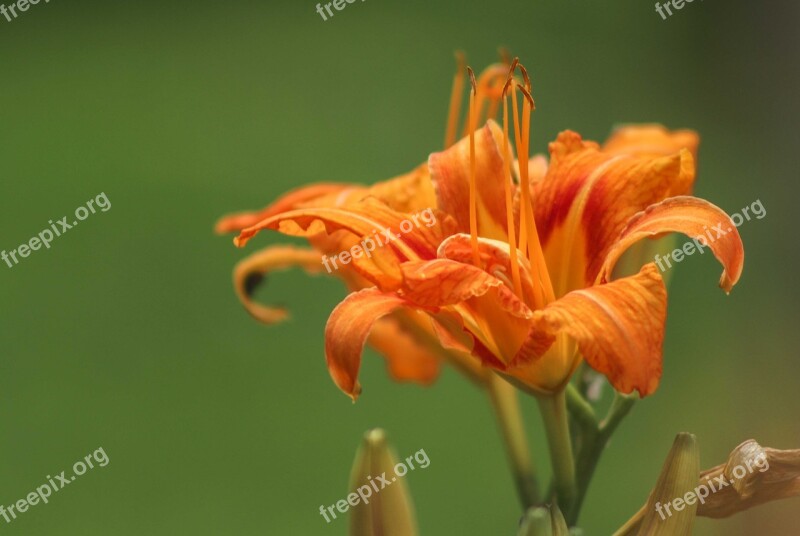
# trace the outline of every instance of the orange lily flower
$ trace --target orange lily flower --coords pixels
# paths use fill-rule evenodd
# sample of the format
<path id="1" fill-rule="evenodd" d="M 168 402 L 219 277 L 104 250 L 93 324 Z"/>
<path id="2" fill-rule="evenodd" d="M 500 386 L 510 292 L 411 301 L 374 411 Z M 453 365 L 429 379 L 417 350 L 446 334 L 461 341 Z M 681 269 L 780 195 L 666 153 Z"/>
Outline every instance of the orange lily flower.
<path id="1" fill-rule="evenodd" d="M 722 210 L 706 201 L 690 196 L 695 178 L 696 134 L 687 131 L 671 132 L 657 126 L 621 128 L 602 147 L 566 130 L 549 146 L 549 162 L 541 156 L 528 158 L 532 104 L 527 74 L 522 85 L 504 68 L 505 85 L 497 85 L 497 68 L 477 83 L 473 77 L 468 136 L 440 153 L 434 153 L 416 172 L 415 193 L 392 206 L 392 195 L 371 194 L 362 188 L 347 200 L 347 188 L 328 186 L 312 201 L 308 191 L 259 214 L 226 221 L 221 227 L 242 229 L 235 243 L 241 246 L 263 228 L 291 235 L 308 237 L 318 248 L 335 254 L 376 231 L 397 233 L 397 238 L 367 258 L 354 259 L 343 277 L 352 278 L 351 293 L 331 314 L 326 329 L 326 358 L 334 382 L 354 400 L 360 392 L 358 375 L 364 343 L 382 319 L 404 311 L 427 315 L 442 347 L 470 355 L 527 391 L 545 394 L 561 392 L 582 359 L 609 379 L 618 392 L 650 395 L 660 382 L 667 290 L 654 263 L 647 264 L 635 275 L 614 279 L 612 275 L 618 260 L 637 241 L 677 231 L 704 243 L 725 267 L 719 284 L 727 293 L 739 279 L 743 264 L 743 246 L 734 226 L 724 235 L 708 241 L 708 230 L 731 220 Z M 437 225 L 399 234 L 400 223 L 423 202 L 437 207 Z M 503 129 L 490 119 L 481 129 L 475 128 L 486 95 L 498 97 L 503 101 Z M 508 110 L 509 93 L 513 104 L 514 139 L 520 154 L 515 162 L 510 145 Z M 518 120 L 517 89 L 523 93 L 522 117 Z M 380 185 L 390 193 L 401 181 Z"/>
<path id="2" fill-rule="evenodd" d="M 313 209 L 328 210 L 330 214 L 340 214 L 345 207 L 379 203 L 393 215 L 393 233 L 400 235 L 399 225 L 405 217 L 398 217 L 402 213 L 418 213 L 436 204 L 435 197 L 427 163 L 408 173 L 367 187 L 356 184 L 321 183 L 304 187 L 288 193 L 260 211 L 235 214 L 222 218 L 214 228 L 217 233 L 239 232 L 281 214 Z M 429 322 L 422 316 L 407 312 L 398 312 L 377 321 L 369 336 L 368 343 L 386 358 L 390 376 L 397 381 L 409 381 L 428 386 L 438 377 L 443 362 L 449 363 L 478 384 L 486 384 L 490 373 L 466 353 L 441 347 Z M 292 245 L 274 245 L 254 254 L 238 263 L 233 273 L 234 287 L 238 297 L 251 316 L 266 324 L 280 323 L 290 316 L 286 308 L 262 305 L 253 299 L 253 294 L 268 274 L 298 266 L 314 276 L 325 273 L 321 259 L 348 250 L 360 240 L 358 234 L 342 229 L 333 233 L 312 232 L 306 233 L 311 249 Z M 378 266 L 358 263 L 339 266 L 333 274 L 343 281 L 349 292 L 373 286 L 375 277 L 390 285 L 391 275 L 399 277 L 399 257 L 377 252 L 374 257 L 382 259 Z M 438 222 L 431 232 L 441 235 L 428 240 L 437 245 L 444 235 L 453 233 L 452 227 L 443 233 Z M 249 235 L 243 234 L 239 242 L 244 245 Z M 431 246 L 430 256 L 435 256 L 435 247 Z M 452 220 L 443 220 L 446 225 L 452 225 Z"/>
<path id="3" fill-rule="evenodd" d="M 356 184 L 318 183 L 290 192 L 260 211 L 234 214 L 221 219 L 216 226 L 216 233 L 240 232 L 281 213 L 312 208 L 342 208 L 356 204 L 366 199 L 376 199 L 397 212 L 418 213 L 437 204 L 427 164 L 423 163 L 411 172 L 368 187 Z M 491 382 L 490 390 L 504 387 L 492 381 L 492 375 L 465 351 L 441 346 L 431 325 L 420 315 L 396 312 L 378 321 L 373 327 L 368 340 L 371 346 L 386 357 L 390 374 L 395 380 L 416 382 L 425 385 L 432 383 L 438 376 L 441 362 L 446 361 L 479 385 L 487 385 Z M 241 261 L 234 271 L 234 286 L 242 304 L 253 317 L 266 324 L 280 323 L 289 316 L 285 308 L 263 306 L 252 299 L 252 294 L 268 273 L 297 266 L 314 275 L 322 273 L 320 258 L 335 255 L 348 249 L 359 242 L 361 238 L 345 229 L 331 233 L 306 233 L 311 249 L 292 246 L 272 246 Z M 350 292 L 373 286 L 372 277 L 387 271 L 399 277 L 399 263 L 405 258 L 385 254 L 378 267 L 358 263 L 341 266 L 335 273 L 345 284 Z M 507 62 L 488 67 L 479 79 L 479 101 L 488 117 L 496 115 L 500 91 L 509 67 Z M 458 99 L 454 97 L 451 106 L 451 117 L 446 144 L 451 146 L 456 134 L 456 122 L 452 119 L 458 108 Z M 464 76 L 457 76 L 454 92 L 458 89 L 458 80 Z M 459 56 L 460 68 L 464 57 Z M 243 236 L 241 246 L 247 240 Z"/>

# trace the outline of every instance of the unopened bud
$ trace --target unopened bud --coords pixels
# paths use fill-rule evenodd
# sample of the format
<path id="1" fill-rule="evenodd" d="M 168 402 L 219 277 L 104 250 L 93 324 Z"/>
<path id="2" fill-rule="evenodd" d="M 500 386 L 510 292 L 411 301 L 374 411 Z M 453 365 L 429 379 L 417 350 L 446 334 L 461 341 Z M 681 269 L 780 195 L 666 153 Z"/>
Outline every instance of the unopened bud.
<path id="1" fill-rule="evenodd" d="M 397 459 L 387 440 L 385 432 L 380 429 L 373 429 L 365 434 L 355 459 L 351 474 L 350 489 L 360 496 L 356 506 L 350 508 L 350 536 L 418 536 L 413 507 L 405 480 L 394 473 Z"/>
<path id="2" fill-rule="evenodd" d="M 681 433 L 676 438 L 665 462 L 657 483 L 646 505 L 639 534 L 666 536 L 690 536 L 698 505 L 694 490 L 697 485 L 699 474 L 699 448 L 693 434 Z"/>
<path id="3" fill-rule="evenodd" d="M 533 507 L 528 510 L 522 519 L 518 533 L 518 536 L 570 536 L 570 532 L 563 516 L 557 505 L 549 506 Z"/>

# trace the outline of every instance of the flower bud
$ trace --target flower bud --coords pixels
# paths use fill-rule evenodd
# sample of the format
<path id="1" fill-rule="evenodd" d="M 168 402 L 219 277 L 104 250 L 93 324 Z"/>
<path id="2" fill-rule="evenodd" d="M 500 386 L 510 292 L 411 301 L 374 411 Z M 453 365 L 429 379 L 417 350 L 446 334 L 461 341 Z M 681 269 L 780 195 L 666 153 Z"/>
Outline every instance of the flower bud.
<path id="1" fill-rule="evenodd" d="M 699 448 L 693 435 L 681 432 L 676 438 L 665 462 L 655 488 L 651 494 L 644 511 L 644 516 L 638 534 L 672 536 L 690 536 L 698 505 L 697 497 L 693 491 L 697 485 L 700 471 L 699 466 Z"/>
<path id="2" fill-rule="evenodd" d="M 365 434 L 355 459 L 351 474 L 350 487 L 359 497 L 358 504 L 350 509 L 350 536 L 417 536 L 418 532 L 412 504 L 405 480 L 394 473 L 397 459 L 387 440 L 385 432 L 380 429 L 372 429 Z"/>
<path id="3" fill-rule="evenodd" d="M 764 503 L 800 495 L 800 450 L 780 450 L 762 446 L 752 439 L 744 442 L 734 449 L 725 463 L 704 471 L 701 476 L 701 482 L 708 482 L 716 485 L 717 489 L 698 509 L 698 516 L 714 518 L 723 518 Z M 724 487 L 721 482 L 729 483 Z"/>
<path id="4" fill-rule="evenodd" d="M 570 536 L 569 530 L 562 514 L 557 505 L 549 506 L 533 507 L 528 510 L 522 519 L 518 533 L 518 536 Z"/>

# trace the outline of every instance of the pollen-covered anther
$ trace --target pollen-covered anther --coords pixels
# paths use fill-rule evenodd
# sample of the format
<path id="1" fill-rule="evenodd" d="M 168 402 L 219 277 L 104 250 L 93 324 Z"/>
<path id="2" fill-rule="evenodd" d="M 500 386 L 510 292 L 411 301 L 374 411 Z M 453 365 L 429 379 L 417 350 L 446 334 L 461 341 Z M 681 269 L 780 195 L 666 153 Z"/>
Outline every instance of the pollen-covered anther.
<path id="1" fill-rule="evenodd" d="M 525 86 L 518 85 L 517 87 L 523 94 L 527 100 L 531 108 L 531 112 L 535 110 L 535 103 L 533 98 L 531 94 L 528 89 L 525 88 Z"/>

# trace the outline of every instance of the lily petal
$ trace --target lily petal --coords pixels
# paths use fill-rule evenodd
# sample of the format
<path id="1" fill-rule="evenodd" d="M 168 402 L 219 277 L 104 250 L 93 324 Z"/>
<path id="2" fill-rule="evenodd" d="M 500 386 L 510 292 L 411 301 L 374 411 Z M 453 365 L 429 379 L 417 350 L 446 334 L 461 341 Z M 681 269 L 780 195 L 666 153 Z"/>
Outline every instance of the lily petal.
<path id="1" fill-rule="evenodd" d="M 215 231 L 220 234 L 242 230 L 281 213 L 302 208 L 325 207 L 342 207 L 361 201 L 367 197 L 374 197 L 382 201 L 395 210 L 401 212 L 416 212 L 435 206 L 436 200 L 427 165 L 423 164 L 410 172 L 375 184 L 369 187 L 353 184 L 320 183 L 297 189 L 286 194 L 262 210 L 254 212 L 245 212 L 224 217 L 216 224 Z"/>
<path id="2" fill-rule="evenodd" d="M 596 143 L 583 141 L 577 133 L 568 131 L 560 134 L 555 142 L 550 144 L 551 160 L 546 179 L 533 186 L 536 221 L 557 297 L 569 291 L 588 286 L 594 281 L 607 251 L 616 240 L 630 218 L 647 207 L 666 198 L 674 191 L 682 191 L 689 187 L 694 179 L 693 157 L 687 148 L 668 156 L 643 156 L 635 154 L 610 154 L 600 151 Z"/>
<path id="3" fill-rule="evenodd" d="M 505 284 L 502 280 L 472 265 L 444 259 L 423 262 L 407 262 L 402 265 L 403 285 L 399 292 L 410 302 L 422 307 L 434 310 L 448 306 L 458 314 L 469 333 L 490 351 L 476 356 L 481 358 L 485 364 L 501 368 L 512 359 L 525 339 L 532 312 Z M 452 339 L 458 339 L 463 336 L 459 333 L 452 333 Z"/>
<path id="4" fill-rule="evenodd" d="M 698 135 L 695 131 L 686 129 L 682 130 L 671 131 L 659 124 L 635 124 L 621 126 L 615 129 L 603 145 L 603 151 L 616 154 L 651 155 L 667 156 L 677 153 L 682 149 L 688 149 L 696 160 L 700 140 Z"/>
<path id="5" fill-rule="evenodd" d="M 488 239 L 478 238 L 478 249 L 481 262 L 481 268 L 486 272 L 503 281 L 509 289 L 513 291 L 510 247 L 507 243 Z M 449 237 L 438 247 L 437 257 L 453 260 L 465 264 L 472 264 L 473 258 L 470 236 L 466 234 L 460 233 Z M 533 288 L 532 277 L 529 264 L 520 251 L 517 257 L 524 301 L 528 305 L 532 304 Z"/>
<path id="6" fill-rule="evenodd" d="M 438 312 L 430 314 L 434 331 L 440 345 L 454 356 L 450 361 L 454 366 L 469 376 L 479 384 L 485 384 L 488 379 L 488 375 L 493 374 L 488 367 L 500 370 L 506 369 L 506 364 L 497 358 L 493 352 L 474 334 L 466 326 L 463 317 L 457 313 L 446 310 L 442 310 Z"/>
<path id="7" fill-rule="evenodd" d="M 252 300 L 252 295 L 255 289 L 259 285 L 269 272 L 288 269 L 292 267 L 300 267 L 312 274 L 319 274 L 322 270 L 319 254 L 313 250 L 291 246 L 273 246 L 250 256 L 239 262 L 234 270 L 233 279 L 235 290 L 241 302 L 249 313 L 258 320 L 266 324 L 273 324 L 281 322 L 289 316 L 287 310 L 282 307 L 271 307 L 260 304 Z"/>
<path id="8" fill-rule="evenodd" d="M 426 385 L 433 383 L 438 377 L 441 367 L 441 360 L 427 347 L 421 344 L 409 333 L 402 328 L 400 323 L 394 316 L 404 313 L 399 311 L 391 315 L 378 320 L 373 326 L 368 339 L 369 344 L 386 358 L 391 377 L 397 381 L 408 381 Z"/>
<path id="9" fill-rule="evenodd" d="M 238 231 L 254 225 L 261 221 L 276 215 L 316 201 L 321 206 L 327 206 L 319 201 L 333 195 L 337 196 L 349 190 L 366 190 L 363 186 L 355 185 L 328 183 L 319 183 L 300 188 L 289 192 L 262 210 L 254 212 L 244 212 L 223 217 L 215 226 L 215 232 L 221 234 Z"/>
<path id="10" fill-rule="evenodd" d="M 401 291 L 404 297 L 415 303 L 428 307 L 441 307 L 455 305 L 476 297 L 481 297 L 491 292 L 493 300 L 500 304 L 505 311 L 519 318 L 529 318 L 532 312 L 511 290 L 506 287 L 503 281 L 481 269 L 469 264 L 443 259 L 437 259 L 429 262 L 408 262 L 403 264 L 404 283 Z"/>
<path id="11" fill-rule="evenodd" d="M 409 334 L 416 342 L 426 348 L 429 354 L 435 354 L 441 362 L 450 364 L 479 386 L 486 386 L 492 373 L 480 364 L 482 363 L 472 355 L 481 350 L 475 344 L 475 338 L 464 329 L 462 319 L 456 314 L 442 309 L 435 313 L 427 310 L 412 311 L 405 310 L 392 315 L 398 322 L 402 330 Z"/>
<path id="12" fill-rule="evenodd" d="M 325 348 L 327 365 L 332 378 L 338 387 L 355 401 L 362 391 L 358 379 L 364 345 L 370 332 L 377 321 L 404 306 L 414 306 L 394 293 L 384 293 L 374 287 L 349 294 L 332 312 L 328 320 L 325 331 Z"/>
<path id="13" fill-rule="evenodd" d="M 452 219 L 441 213 L 436 214 L 436 221 L 431 225 L 412 225 L 408 215 L 395 211 L 376 199 L 370 198 L 346 208 L 311 208 L 278 214 L 242 231 L 234 241 L 240 248 L 262 229 L 272 229 L 291 236 L 315 237 L 345 230 L 360 240 L 372 240 L 374 246 L 369 254 L 363 254 L 354 259 L 352 266 L 361 275 L 379 287 L 385 289 L 397 288 L 401 277 L 398 263 L 408 260 L 434 259 L 439 245 L 445 237 L 452 233 L 454 226 Z"/>
<path id="14" fill-rule="evenodd" d="M 491 119 L 485 126 L 475 132 L 475 147 L 478 235 L 482 237 L 507 241 L 507 218 L 505 205 L 504 170 L 501 148 L 503 136 L 499 126 Z M 428 161 L 432 179 L 438 200 L 438 207 L 455 218 L 460 232 L 470 233 L 469 209 L 470 205 L 470 147 L 468 138 L 464 138 L 443 152 L 431 154 Z"/>
<path id="15" fill-rule="evenodd" d="M 575 340 L 581 353 L 590 366 L 608 377 L 615 389 L 626 394 L 636 390 L 644 397 L 657 389 L 662 369 L 662 350 L 666 313 L 666 288 L 654 263 L 645 266 L 637 275 L 620 279 L 611 283 L 571 292 L 543 309 L 535 312 L 529 337 L 512 364 L 516 368 L 508 372 L 524 381 L 524 374 L 536 374 L 536 367 L 548 365 L 537 362 L 555 341 L 557 336 L 563 333 Z"/>
<path id="16" fill-rule="evenodd" d="M 395 211 L 406 213 L 413 213 L 421 211 L 427 208 L 436 206 L 436 197 L 427 162 L 408 173 L 385 181 L 376 183 L 368 189 L 367 195 L 379 199 Z"/>
<path id="17" fill-rule="evenodd" d="M 529 184 L 534 184 L 543 180 L 546 176 L 549 164 L 547 158 L 541 154 L 537 154 L 528 159 L 528 176 Z M 520 182 L 519 160 L 515 160 L 513 168 L 514 172 L 514 176 L 518 185 Z"/>
<path id="18" fill-rule="evenodd" d="M 332 193 L 309 202 L 298 204 L 294 208 L 339 207 L 350 206 L 370 197 L 374 197 L 395 211 L 407 213 L 419 212 L 427 208 L 436 206 L 436 198 L 428 169 L 427 162 L 419 166 L 411 172 L 376 183 L 368 187 L 351 188 L 337 193 Z"/>
<path id="19" fill-rule="evenodd" d="M 597 279 L 604 281 L 609 279 L 618 260 L 629 247 L 643 238 L 656 238 L 669 232 L 679 232 L 688 236 L 696 241 L 695 246 L 707 246 L 724 267 L 719 285 L 727 294 L 740 278 L 743 268 L 744 250 L 740 235 L 730 218 L 723 210 L 704 200 L 688 196 L 681 196 L 668 199 L 649 207 L 644 211 L 634 216 L 620 235 L 619 239 L 608 252 Z"/>

